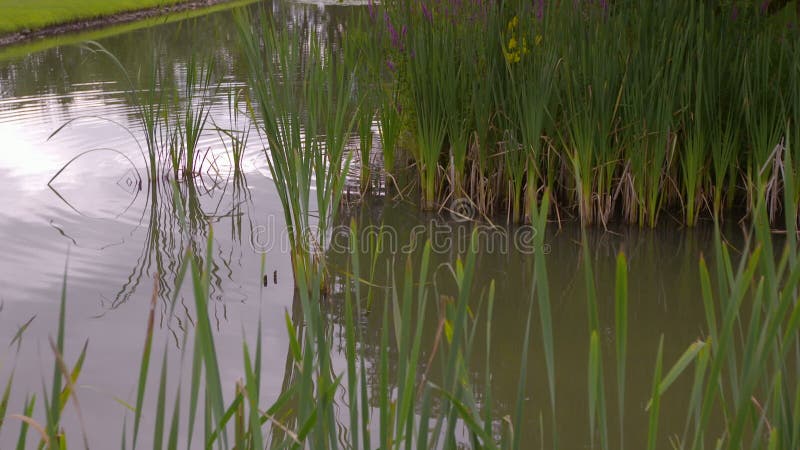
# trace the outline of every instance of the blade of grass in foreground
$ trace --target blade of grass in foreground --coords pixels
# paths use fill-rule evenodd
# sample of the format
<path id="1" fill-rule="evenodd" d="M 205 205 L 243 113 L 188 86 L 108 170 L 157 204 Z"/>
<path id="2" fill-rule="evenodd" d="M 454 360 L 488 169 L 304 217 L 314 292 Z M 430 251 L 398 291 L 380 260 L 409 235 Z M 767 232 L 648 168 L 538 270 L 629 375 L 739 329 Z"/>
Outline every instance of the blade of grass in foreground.
<path id="1" fill-rule="evenodd" d="M 662 334 L 660 340 L 657 355 L 653 381 L 652 394 L 650 405 L 649 425 L 648 430 L 648 441 L 647 450 L 655 450 L 656 445 L 658 426 L 658 421 L 660 409 L 660 402 L 661 394 L 660 387 L 662 380 L 662 375 L 663 345 L 664 339 Z"/>
<path id="2" fill-rule="evenodd" d="M 158 275 L 154 280 L 154 286 L 148 316 L 144 347 L 140 364 L 140 368 L 137 391 L 132 447 L 135 450 L 137 442 L 138 435 L 143 407 L 144 398 L 149 370 L 150 358 L 152 347 L 152 341 L 154 325 L 154 319 L 155 309 L 158 297 L 159 284 L 158 281 Z"/>
<path id="3" fill-rule="evenodd" d="M 605 396 L 602 357 L 602 351 L 600 345 L 599 335 L 597 330 L 592 330 L 590 338 L 588 381 L 588 396 L 590 423 L 590 432 L 592 444 L 594 441 L 596 432 L 600 432 L 600 445 L 603 450 L 608 449 L 607 416 L 607 412 L 605 404 Z"/>
<path id="4" fill-rule="evenodd" d="M 18 437 L 16 449 L 19 450 L 25 450 L 26 448 L 27 435 L 29 427 L 29 423 L 26 421 L 22 421 L 19 432 Z M 36 401 L 36 396 L 34 393 L 30 398 L 26 396 L 24 412 L 25 417 L 32 417 Z"/>
<path id="5" fill-rule="evenodd" d="M 205 391 L 214 417 L 221 419 L 224 413 L 224 405 L 220 374 L 216 350 L 214 343 L 211 324 L 207 311 L 207 307 L 213 255 L 212 248 L 214 236 L 213 228 L 209 226 L 204 269 L 200 268 L 196 258 L 192 257 L 192 278 L 194 290 L 195 305 L 197 309 L 197 329 L 195 337 L 195 345 L 200 348 L 205 374 Z M 224 428 L 221 433 L 224 447 L 227 448 L 227 434 Z"/>
<path id="6" fill-rule="evenodd" d="M 554 351 L 554 343 L 552 327 L 552 318 L 548 275 L 544 251 L 545 247 L 544 241 L 549 209 L 550 190 L 546 189 L 543 195 L 541 204 L 537 206 L 535 198 L 531 200 L 531 210 L 532 222 L 535 226 L 534 230 L 535 236 L 534 257 L 535 289 L 539 311 L 548 382 L 550 404 L 553 421 L 553 446 L 558 448 L 558 441 L 556 431 L 556 385 Z"/>
<path id="7" fill-rule="evenodd" d="M 62 409 L 61 405 L 62 375 L 57 362 L 54 362 L 54 369 L 51 393 L 49 399 L 45 397 L 45 407 L 47 415 L 47 431 L 50 442 L 59 442 L 59 436 L 60 418 Z M 56 345 L 57 354 L 64 354 L 65 315 L 67 286 L 67 277 L 69 261 L 69 252 L 68 250 L 64 270 L 59 311 L 58 327 Z"/>
<path id="8" fill-rule="evenodd" d="M 526 395 L 527 367 L 529 345 L 534 299 L 530 297 L 522 351 L 520 362 L 520 373 L 517 391 L 517 398 L 515 408 L 515 418 L 514 423 L 518 426 L 522 423 L 523 403 Z M 519 449 L 521 444 L 521 429 L 513 430 L 512 448 Z M 534 287 L 531 296 L 535 290 Z"/>
<path id="9" fill-rule="evenodd" d="M 14 372 L 13 370 L 6 384 L 2 398 L 0 401 L 0 431 L 1 433 L 5 421 L 8 404 L 14 377 Z"/>
<path id="10" fill-rule="evenodd" d="M 617 258 L 615 292 L 615 318 L 617 373 L 617 382 L 618 398 L 620 449 L 624 448 L 625 389 L 626 375 L 627 338 L 628 322 L 628 296 L 627 263 L 626 258 L 624 253 L 620 252 Z"/>

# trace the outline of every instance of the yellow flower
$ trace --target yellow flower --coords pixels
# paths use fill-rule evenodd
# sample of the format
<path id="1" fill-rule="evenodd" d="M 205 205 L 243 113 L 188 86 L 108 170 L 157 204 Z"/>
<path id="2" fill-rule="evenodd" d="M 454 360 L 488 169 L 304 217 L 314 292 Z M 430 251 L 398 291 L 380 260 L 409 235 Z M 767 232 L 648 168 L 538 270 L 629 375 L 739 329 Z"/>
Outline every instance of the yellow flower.
<path id="1" fill-rule="evenodd" d="M 538 46 L 540 45 L 543 39 L 543 38 L 541 34 L 537 34 L 535 37 L 535 45 Z"/>
<path id="2" fill-rule="evenodd" d="M 513 36 L 509 39 L 508 48 L 510 50 L 514 50 L 517 46 L 517 41 Z"/>
<path id="3" fill-rule="evenodd" d="M 507 27 L 509 32 L 511 32 L 517 27 L 518 23 L 518 17 L 516 16 L 514 16 L 509 22 Z"/>

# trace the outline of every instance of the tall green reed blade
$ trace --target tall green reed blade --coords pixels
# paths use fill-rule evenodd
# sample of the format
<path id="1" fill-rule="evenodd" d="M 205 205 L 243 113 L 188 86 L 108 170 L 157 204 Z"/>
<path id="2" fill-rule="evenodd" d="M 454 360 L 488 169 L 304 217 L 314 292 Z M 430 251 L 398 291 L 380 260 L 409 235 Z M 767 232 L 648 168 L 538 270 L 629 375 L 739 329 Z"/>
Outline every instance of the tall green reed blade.
<path id="1" fill-rule="evenodd" d="M 594 446 L 596 432 L 600 434 L 600 448 L 605 450 L 609 448 L 607 432 L 607 412 L 605 398 L 605 394 L 602 359 L 603 357 L 597 330 L 592 330 L 590 338 L 588 369 L 588 403 L 590 423 L 590 432 L 592 447 Z"/>
<path id="2" fill-rule="evenodd" d="M 345 320 L 347 371 L 347 390 L 349 402 L 348 406 L 350 423 L 350 444 L 351 448 L 360 448 L 359 432 L 367 432 L 361 429 L 359 416 L 358 375 L 356 371 L 356 362 L 357 358 L 356 345 L 356 336 L 353 314 L 352 295 L 348 289 L 345 294 Z M 361 405 L 361 408 L 366 408 L 368 405 Z"/>
<path id="3" fill-rule="evenodd" d="M 592 254 L 589 245 L 585 229 L 582 233 L 582 255 L 584 272 L 584 276 L 586 292 L 587 306 L 588 332 L 600 330 L 599 316 L 596 291 L 595 280 L 592 263 Z"/>
<path id="4" fill-rule="evenodd" d="M 245 391 L 246 399 L 249 405 L 249 410 L 246 436 L 248 444 L 254 448 L 264 448 L 264 438 L 261 426 L 261 413 L 259 409 L 261 392 L 262 348 L 262 329 L 260 316 L 256 338 L 256 347 L 252 362 L 250 358 L 250 352 L 246 343 L 243 343 L 243 352 L 245 364 Z M 237 447 L 242 446 L 238 442 Z"/>
<path id="5" fill-rule="evenodd" d="M 351 428 L 356 431 L 351 433 L 351 443 L 353 448 L 358 448 L 360 444 L 365 449 L 370 447 L 371 437 L 371 422 L 370 415 L 365 352 L 361 348 L 356 352 L 356 336 L 363 343 L 363 337 L 360 332 L 356 334 L 356 328 L 354 322 L 351 290 L 347 289 L 345 293 L 346 329 L 348 364 L 348 391 L 350 403 L 350 416 Z M 361 275 L 359 259 L 361 252 L 357 233 L 358 227 L 354 219 L 350 222 L 350 264 L 352 268 L 352 281 L 348 276 L 348 285 L 351 281 L 355 283 L 355 313 L 358 318 L 365 317 L 361 306 L 365 303 L 361 293 Z M 369 251 L 373 253 L 372 258 L 376 259 L 381 250 L 380 245 L 374 248 L 369 247 Z M 372 286 L 370 286 L 366 301 L 368 306 L 371 302 Z M 358 362 L 358 370 L 356 370 L 356 362 Z M 362 439 L 359 443 L 359 433 Z M 381 351 L 385 351 L 384 346 Z"/>
<path id="6" fill-rule="evenodd" d="M 534 236 L 535 247 L 534 262 L 534 275 L 539 316 L 543 342 L 548 382 L 550 404 L 553 421 L 554 441 L 557 446 L 557 436 L 555 436 L 556 408 L 556 384 L 553 329 L 549 284 L 545 255 L 545 234 L 549 212 L 550 190 L 546 189 L 540 205 L 533 199 L 530 207 Z"/>
<path id="7" fill-rule="evenodd" d="M 592 254 L 589 248 L 588 239 L 585 229 L 582 233 L 582 245 L 586 291 L 588 323 L 590 336 L 588 360 L 587 385 L 589 426 L 591 444 L 593 448 L 597 433 L 600 435 L 600 446 L 604 449 L 608 448 L 607 415 L 602 359 L 602 350 L 599 339 L 600 325 L 594 274 L 592 264 Z"/>
<path id="8" fill-rule="evenodd" d="M 661 394 L 659 387 L 662 381 L 663 340 L 663 334 L 660 339 L 656 360 L 653 379 L 652 394 L 649 409 L 649 422 L 648 429 L 647 450 L 655 450 L 658 434 L 658 422 L 660 410 L 660 404 Z"/>
<path id="9" fill-rule="evenodd" d="M 206 412 L 219 421 L 224 415 L 224 402 L 216 348 L 214 342 L 211 323 L 207 312 L 213 255 L 213 242 L 214 237 L 213 228 L 209 227 L 205 256 L 205 266 L 201 267 L 197 257 L 190 257 L 193 293 L 197 315 L 197 328 L 194 343 L 195 347 L 200 349 L 198 355 L 201 359 L 205 377 L 205 390 L 207 406 Z M 222 435 L 223 448 L 227 448 L 227 432 L 223 428 Z"/>
<path id="10" fill-rule="evenodd" d="M 381 150 L 383 154 L 383 168 L 385 173 L 390 176 L 394 174 L 397 155 L 398 144 L 402 129 L 403 118 L 400 112 L 399 97 L 397 88 L 392 88 L 389 92 L 382 93 L 380 107 L 378 111 L 378 123 L 381 142 Z"/>
<path id="11" fill-rule="evenodd" d="M 489 298 L 487 307 L 486 328 L 486 343 L 485 347 L 486 357 L 484 371 L 485 383 L 483 389 L 483 402 L 485 410 L 483 418 L 484 424 L 484 432 L 490 436 L 493 434 L 492 425 L 493 420 L 492 415 L 492 408 L 489 406 L 492 404 L 491 385 L 491 365 L 492 325 L 494 309 L 495 283 L 491 282 L 489 290 Z M 517 410 L 520 410 L 521 399 L 525 397 L 524 393 L 518 386 Z M 526 328 L 529 328 L 531 307 L 529 304 L 529 319 Z M 523 347 L 523 351 L 527 352 L 527 339 Z M 525 379 L 521 366 L 521 371 L 520 380 Z M 518 424 L 520 416 L 517 414 Z"/>
<path id="12" fill-rule="evenodd" d="M 706 86 L 706 74 L 707 70 L 705 36 L 706 31 L 704 25 L 705 14 L 699 14 L 699 22 L 695 31 L 698 35 L 695 39 L 694 58 L 695 67 L 692 73 L 695 80 L 694 87 L 690 82 L 682 87 L 683 103 L 691 106 L 691 114 L 684 114 L 684 129 L 687 136 L 681 156 L 681 170 L 683 186 L 685 223 L 690 227 L 696 224 L 702 200 L 701 184 L 706 178 L 705 174 L 707 155 L 707 148 L 706 127 L 711 126 L 707 122 L 703 103 L 707 94 L 704 90 L 716 88 Z"/>
<path id="13" fill-rule="evenodd" d="M 45 408 L 47 415 L 46 428 L 49 441 L 52 445 L 64 445 L 63 438 L 59 431 L 63 406 L 61 397 L 62 385 L 62 373 L 57 362 L 55 360 L 54 365 L 52 383 L 52 388 L 49 397 L 45 394 Z M 55 348 L 57 354 L 64 355 L 64 340 L 66 321 L 66 306 L 67 276 L 69 264 L 69 249 L 68 251 L 63 276 L 59 308 L 59 313 L 57 334 Z"/>
<path id="14" fill-rule="evenodd" d="M 753 213 L 761 198 L 769 200 L 768 195 L 777 196 L 777 187 L 771 190 L 770 185 L 775 183 L 779 175 L 781 142 L 785 121 L 785 107 L 782 94 L 776 90 L 782 85 L 778 77 L 783 75 L 786 56 L 784 52 L 776 51 L 777 47 L 770 37 L 760 35 L 752 39 L 743 60 L 745 74 L 742 90 L 742 108 L 750 151 L 748 156 L 745 179 L 747 184 L 749 213 Z M 770 208 L 770 220 L 774 222 L 777 214 L 777 207 L 774 200 Z"/>
<path id="15" fill-rule="evenodd" d="M 696 430 L 692 442 L 692 448 L 696 449 L 701 447 L 702 443 L 700 439 L 707 427 L 710 419 L 714 403 L 721 394 L 720 389 L 723 381 L 722 372 L 725 365 L 729 366 L 733 394 L 736 398 L 739 384 L 734 374 L 736 370 L 736 365 L 732 348 L 735 343 L 734 328 L 739 316 L 739 309 L 744 299 L 747 287 L 753 278 L 759 264 L 760 248 L 756 248 L 753 253 L 743 260 L 737 274 L 729 285 L 729 290 L 720 290 L 722 298 L 728 297 L 722 309 L 722 321 L 719 327 L 717 340 L 712 343 L 713 347 L 711 367 L 709 371 L 708 382 L 704 391 L 699 425 Z M 726 262 L 722 260 L 726 258 L 723 247 L 718 253 L 723 254 L 723 258 L 716 259 L 718 267 Z M 721 275 L 726 278 L 733 277 L 732 269 L 726 269 L 727 273 Z M 713 299 L 705 298 L 704 304 L 713 304 Z M 703 289 L 704 297 L 712 295 L 710 291 Z M 715 247 L 719 250 L 722 244 L 717 240 Z M 701 265 L 701 275 L 705 266 Z M 707 274 L 702 276 L 707 279 Z"/>
<path id="16" fill-rule="evenodd" d="M 200 175 L 203 168 L 204 155 L 199 147 L 201 136 L 209 119 L 211 102 L 215 89 L 211 89 L 214 71 L 214 61 L 199 64 L 193 56 L 189 61 L 186 68 L 186 77 L 183 89 L 182 114 L 178 116 L 176 127 L 177 137 L 177 155 L 173 154 L 172 161 L 174 174 L 176 179 L 181 171 L 184 178 L 190 178 Z"/>
<path id="17" fill-rule="evenodd" d="M 458 42 L 463 42 L 463 34 L 468 34 L 473 30 L 467 31 L 462 24 L 457 24 L 452 21 L 447 21 L 437 27 L 437 38 L 443 41 L 443 45 L 453 50 L 443 55 L 444 59 L 437 62 L 443 66 L 443 76 L 449 81 L 441 86 L 442 105 L 449 149 L 448 162 L 451 195 L 457 198 L 463 197 L 466 189 L 465 183 L 467 155 L 471 130 L 472 106 L 469 98 L 471 81 L 467 78 L 468 72 L 465 66 L 473 57 L 471 52 Z"/>
<path id="18" fill-rule="evenodd" d="M 617 257 L 615 291 L 615 330 L 617 386 L 619 415 L 620 449 L 624 448 L 624 437 L 625 401 L 626 379 L 627 346 L 628 324 L 628 287 L 627 272 L 628 270 L 627 261 L 624 253 L 620 252 Z"/>
<path id="19" fill-rule="evenodd" d="M 416 314 L 420 317 L 426 317 L 428 293 L 423 284 L 419 286 L 415 300 L 414 296 L 411 260 L 408 258 L 403 283 L 402 305 L 398 304 L 400 300 L 397 296 L 393 297 L 394 318 L 400 367 L 398 373 L 397 411 L 395 429 L 396 434 L 395 442 L 404 442 L 406 448 L 411 448 L 413 441 L 415 422 L 416 388 L 416 368 L 419 364 L 422 344 L 422 335 L 424 320 L 418 320 L 414 328 L 412 324 L 412 305 L 416 302 Z M 431 250 L 430 242 L 424 247 L 420 271 L 420 280 L 427 279 Z"/>
<path id="20" fill-rule="evenodd" d="M 514 421 L 511 425 L 516 424 L 516 428 L 513 428 L 513 434 L 510 449 L 521 449 L 521 429 L 519 428 L 522 423 L 524 402 L 526 395 L 527 369 L 531 327 L 534 301 L 531 297 L 529 304 L 521 356 L 520 359 L 520 370 L 517 389 L 517 397 L 514 412 Z M 554 449 L 556 446 L 557 438 L 554 434 Z M 536 289 L 532 289 L 532 297 Z M 553 428 L 555 431 L 555 423 Z M 507 448 L 504 444 L 504 448 Z"/>
<path id="21" fill-rule="evenodd" d="M 711 346 L 705 343 L 697 354 L 693 381 L 689 405 L 687 411 L 687 420 L 681 440 L 684 444 L 688 443 L 689 430 L 693 423 L 696 430 L 699 425 L 702 403 L 702 399 L 704 384 L 710 357 L 710 350 Z"/>
<path id="22" fill-rule="evenodd" d="M 228 119 L 230 128 L 223 128 L 214 123 L 214 127 L 217 132 L 222 143 L 230 157 L 234 172 L 234 181 L 238 180 L 243 173 L 243 169 L 242 165 L 245 151 L 248 145 L 250 134 L 252 130 L 252 123 L 247 120 L 246 111 L 252 110 L 252 106 L 249 99 L 243 90 L 234 91 L 230 90 L 227 94 Z M 208 117 L 213 121 L 214 117 Z M 227 138 L 229 144 L 225 143 Z M 247 122 L 246 125 L 241 122 Z"/>
<path id="23" fill-rule="evenodd" d="M 447 119 L 445 113 L 445 102 L 442 94 L 450 82 L 446 64 L 453 49 L 447 45 L 447 33 L 440 33 L 419 10 L 413 13 L 408 12 L 405 18 L 409 27 L 407 42 L 414 57 L 408 60 L 408 81 L 411 99 L 416 118 L 415 125 L 416 145 L 410 149 L 416 162 L 420 180 L 422 199 L 422 207 L 425 211 L 434 209 L 437 198 L 439 179 L 439 162 L 447 133 Z"/>
<path id="24" fill-rule="evenodd" d="M 162 365 L 159 379 L 159 383 L 155 413 L 155 420 L 153 434 L 153 450 L 163 450 L 163 438 L 164 434 L 166 410 L 166 394 L 167 384 L 166 379 L 168 371 L 167 353 L 167 348 L 165 344 L 162 359 Z"/>
<path id="25" fill-rule="evenodd" d="M 393 438 L 391 430 L 393 429 L 393 421 L 392 414 L 395 409 L 389 398 L 389 358 L 388 351 L 382 351 L 380 354 L 379 378 L 378 382 L 379 388 L 379 419 L 380 445 L 385 448 L 393 448 Z M 389 309 L 387 305 L 383 310 L 381 333 L 380 339 L 381 349 L 388 349 L 389 341 Z M 386 297 L 386 303 L 389 304 L 389 293 L 387 290 Z"/>
<path id="26" fill-rule="evenodd" d="M 463 263 L 460 259 L 456 259 L 455 272 L 455 279 L 458 289 L 458 294 L 456 302 L 451 311 L 447 311 L 447 304 L 444 312 L 446 319 L 445 326 L 449 324 L 452 331 L 446 334 L 446 340 L 449 345 L 444 368 L 444 378 L 442 386 L 444 392 L 453 393 L 459 388 L 459 384 L 463 383 L 463 363 L 466 351 L 465 342 L 467 335 L 467 318 L 476 258 L 477 258 L 477 228 L 473 233 L 470 243 L 470 248 Z M 446 438 L 450 441 L 455 422 L 451 419 L 448 424 L 449 428 Z"/>
<path id="27" fill-rule="evenodd" d="M 6 413 L 14 377 L 14 371 L 12 371 L 6 384 L 2 397 L 0 397 L 0 430 L 1 432 L 6 419 Z"/>
<path id="28" fill-rule="evenodd" d="M 149 370 L 155 319 L 155 310 L 157 303 L 159 287 L 159 283 L 158 276 L 156 276 L 148 314 L 147 324 L 145 332 L 145 340 L 140 365 L 136 398 L 134 421 L 134 426 L 132 438 L 132 448 L 135 449 L 137 444 L 143 408 Z"/>
<path id="29" fill-rule="evenodd" d="M 26 421 L 22 421 L 18 435 L 16 450 L 26 450 L 27 435 L 30 424 Z M 26 398 L 24 404 L 24 417 L 33 417 L 33 414 L 36 402 L 36 395 L 34 394 L 29 397 L 26 394 Z"/>

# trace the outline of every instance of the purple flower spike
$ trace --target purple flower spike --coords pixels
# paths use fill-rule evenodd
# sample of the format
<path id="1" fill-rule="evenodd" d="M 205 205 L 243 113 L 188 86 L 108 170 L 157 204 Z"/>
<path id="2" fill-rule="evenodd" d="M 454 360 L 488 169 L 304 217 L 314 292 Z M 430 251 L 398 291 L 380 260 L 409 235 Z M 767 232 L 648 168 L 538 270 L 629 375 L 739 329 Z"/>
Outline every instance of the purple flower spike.
<path id="1" fill-rule="evenodd" d="M 423 14 L 429 22 L 432 22 L 432 15 L 430 11 L 426 6 L 424 2 L 422 2 L 420 3 L 423 13 Z"/>
<path id="2" fill-rule="evenodd" d="M 543 19 L 544 13 L 545 3 L 544 5 L 544 0 L 536 0 L 536 18 L 541 21 Z"/>
<path id="3" fill-rule="evenodd" d="M 402 51 L 403 49 L 402 47 L 401 36 L 393 25 L 389 16 L 388 13 L 385 13 L 384 17 L 387 29 L 389 33 L 392 46 L 396 49 Z M 403 35 L 405 35 L 405 25 L 403 31 Z"/>

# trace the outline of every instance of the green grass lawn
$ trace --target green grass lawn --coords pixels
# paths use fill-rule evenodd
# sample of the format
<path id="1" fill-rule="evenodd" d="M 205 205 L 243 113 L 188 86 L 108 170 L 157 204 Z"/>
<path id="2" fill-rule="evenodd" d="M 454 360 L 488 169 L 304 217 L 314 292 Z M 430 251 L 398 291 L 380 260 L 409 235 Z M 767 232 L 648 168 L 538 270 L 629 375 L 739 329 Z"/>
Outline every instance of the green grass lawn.
<path id="1" fill-rule="evenodd" d="M 77 20 L 94 18 L 121 12 L 174 4 L 184 0 L 0 0 L 0 35 L 26 29 L 35 30 L 48 26 Z"/>

